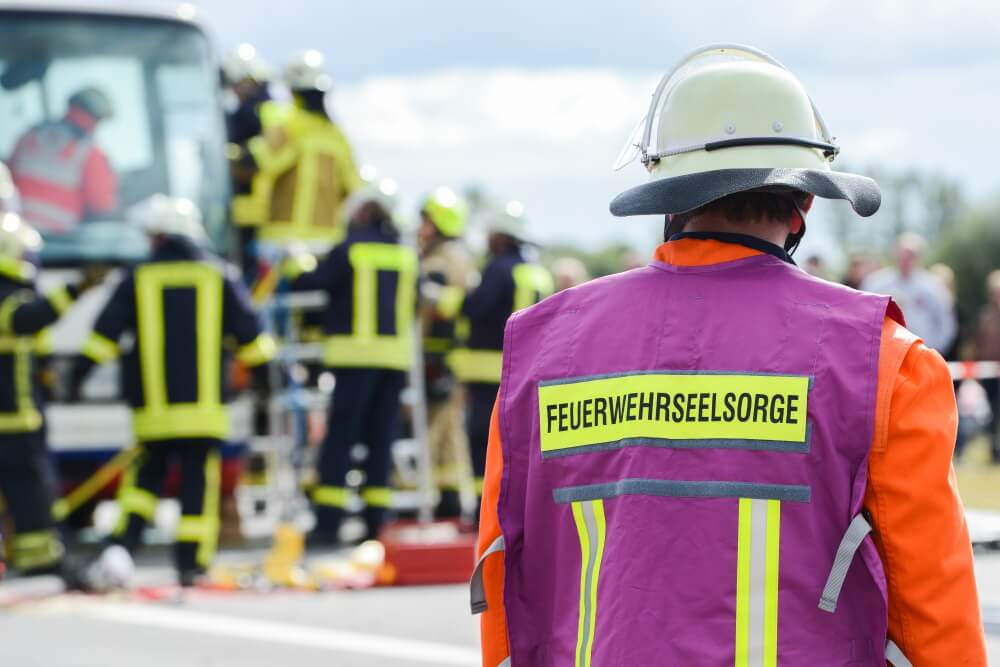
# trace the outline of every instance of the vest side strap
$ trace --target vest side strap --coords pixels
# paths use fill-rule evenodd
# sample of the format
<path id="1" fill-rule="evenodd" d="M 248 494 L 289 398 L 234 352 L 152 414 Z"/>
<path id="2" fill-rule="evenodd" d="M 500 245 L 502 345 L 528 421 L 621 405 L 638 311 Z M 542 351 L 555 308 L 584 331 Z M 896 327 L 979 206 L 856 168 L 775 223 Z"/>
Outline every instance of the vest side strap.
<path id="1" fill-rule="evenodd" d="M 485 612 L 488 608 L 483 580 L 483 569 L 486 559 L 491 555 L 505 549 L 504 537 L 501 535 L 495 539 L 481 556 L 478 561 L 470 581 L 470 606 L 472 615 L 476 615 Z"/>
<path id="2" fill-rule="evenodd" d="M 832 613 L 836 610 L 838 599 L 848 571 L 856 553 L 865 538 L 873 528 L 861 513 L 853 518 L 838 547 L 837 552 L 818 605 L 820 609 Z"/>
<path id="3" fill-rule="evenodd" d="M 912 663 L 908 660 L 901 650 L 892 640 L 888 640 L 885 652 L 887 662 L 896 667 L 912 667 Z"/>

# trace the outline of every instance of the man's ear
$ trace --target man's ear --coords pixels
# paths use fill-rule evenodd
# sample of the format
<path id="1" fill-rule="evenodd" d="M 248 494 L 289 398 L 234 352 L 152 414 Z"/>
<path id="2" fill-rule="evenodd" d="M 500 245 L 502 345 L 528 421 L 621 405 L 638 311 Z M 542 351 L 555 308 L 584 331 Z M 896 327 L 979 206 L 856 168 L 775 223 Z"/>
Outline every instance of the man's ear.
<path id="1" fill-rule="evenodd" d="M 815 195 L 810 194 L 805 197 L 800 207 L 803 213 L 808 213 L 813 205 L 815 199 Z"/>

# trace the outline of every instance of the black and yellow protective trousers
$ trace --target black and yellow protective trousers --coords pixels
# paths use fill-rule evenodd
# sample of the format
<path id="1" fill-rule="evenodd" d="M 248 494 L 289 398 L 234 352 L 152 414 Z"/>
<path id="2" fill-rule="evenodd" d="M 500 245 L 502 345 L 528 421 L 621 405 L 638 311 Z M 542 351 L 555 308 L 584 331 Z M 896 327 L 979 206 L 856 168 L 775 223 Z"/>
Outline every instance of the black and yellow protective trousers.
<path id="1" fill-rule="evenodd" d="M 219 506 L 221 475 L 220 440 L 207 438 L 199 439 L 184 439 L 151 441 L 140 444 L 141 450 L 137 463 L 127 470 L 119 488 L 118 501 L 121 513 L 119 522 L 113 534 L 113 540 L 133 552 L 142 545 L 143 528 L 154 520 L 157 505 L 170 465 L 175 463 L 180 473 L 177 495 L 181 508 L 181 516 L 175 535 L 175 562 L 181 573 L 208 568 L 216 549 L 219 529 Z"/>
<path id="2" fill-rule="evenodd" d="M 14 531 L 10 541 L 14 566 L 25 573 L 55 571 L 62 559 L 64 548 L 51 514 L 56 489 L 46 446 L 41 390 L 37 377 L 36 356 L 45 352 L 46 330 L 71 304 L 76 295 L 75 288 L 61 288 L 39 298 L 34 291 L 0 276 L 0 487 Z"/>

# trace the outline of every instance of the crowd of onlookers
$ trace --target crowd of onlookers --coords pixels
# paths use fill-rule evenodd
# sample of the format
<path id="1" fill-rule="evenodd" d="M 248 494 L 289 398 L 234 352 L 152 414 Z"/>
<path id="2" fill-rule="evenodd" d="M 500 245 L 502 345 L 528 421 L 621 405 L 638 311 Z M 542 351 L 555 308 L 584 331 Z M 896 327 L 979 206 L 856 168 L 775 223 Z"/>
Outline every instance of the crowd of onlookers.
<path id="1" fill-rule="evenodd" d="M 977 317 L 960 328 L 956 308 L 956 285 L 954 272 L 948 265 L 940 263 L 924 268 L 922 261 L 926 243 L 921 236 L 907 231 L 898 238 L 892 264 L 882 267 L 870 256 L 859 254 L 851 256 L 840 282 L 851 287 L 872 292 L 891 295 L 903 311 L 908 328 L 949 361 L 1000 361 L 1000 267 L 987 276 L 987 301 L 979 307 Z M 990 434 L 993 460 L 1000 463 L 1000 435 L 997 430 L 1000 423 L 1000 378 L 986 377 L 977 381 L 965 380 L 956 383 L 961 421 L 957 450 L 959 454 L 970 436 L 986 428 Z M 802 267 L 814 275 L 830 279 L 820 256 L 809 256 Z"/>

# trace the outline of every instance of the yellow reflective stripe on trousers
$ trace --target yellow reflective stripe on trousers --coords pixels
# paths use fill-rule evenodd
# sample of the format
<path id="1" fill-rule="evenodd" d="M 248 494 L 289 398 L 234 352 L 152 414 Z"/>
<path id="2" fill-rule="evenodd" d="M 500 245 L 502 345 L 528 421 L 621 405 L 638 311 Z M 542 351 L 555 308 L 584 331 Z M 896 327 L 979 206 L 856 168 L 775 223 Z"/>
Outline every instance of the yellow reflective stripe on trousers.
<path id="1" fill-rule="evenodd" d="M 353 307 L 352 330 L 351 335 L 335 335 L 327 338 L 324 360 L 329 367 L 369 367 L 408 370 L 412 362 L 412 348 L 411 341 L 416 294 L 417 256 L 413 250 L 404 246 L 388 243 L 354 243 L 349 250 L 349 261 L 353 270 Z M 378 332 L 377 284 L 379 271 L 390 271 L 398 273 L 395 306 L 395 334 L 381 336 Z"/>
<path id="2" fill-rule="evenodd" d="M 96 332 L 91 331 L 80 352 L 96 363 L 101 364 L 116 359 L 119 355 L 119 347 L 114 341 Z"/>
<path id="3" fill-rule="evenodd" d="M 311 496 L 313 502 L 317 505 L 329 507 L 344 508 L 347 504 L 349 497 L 347 489 L 343 487 L 325 486 L 317 486 L 312 489 Z"/>
<path id="4" fill-rule="evenodd" d="M 513 268 L 512 275 L 515 285 L 515 291 L 513 305 L 515 311 L 523 309 L 545 298 L 554 292 L 554 286 L 551 274 L 542 266 L 529 263 L 520 263 Z"/>
<path id="5" fill-rule="evenodd" d="M 361 490 L 361 498 L 367 506 L 380 507 L 388 508 L 392 506 L 392 490 L 387 487 L 367 487 Z"/>
<path id="6" fill-rule="evenodd" d="M 135 274 L 138 321 L 138 336 L 144 405 L 133 414 L 133 426 L 138 437 L 145 440 L 179 437 L 227 437 L 228 417 L 220 398 L 223 275 L 213 266 L 203 262 L 184 262 L 158 262 L 139 267 Z M 166 379 L 165 340 L 166 334 L 163 307 L 163 292 L 169 288 L 190 288 L 195 290 L 196 304 L 197 402 L 181 404 L 168 402 Z"/>
<path id="7" fill-rule="evenodd" d="M 581 565 L 578 633 L 575 667 L 591 667 L 591 663 L 597 616 L 597 598 L 600 570 L 602 561 L 606 535 L 606 522 L 603 500 L 572 502 L 572 511 L 577 530 L 581 548 Z"/>
<path id="8" fill-rule="evenodd" d="M 0 433 L 22 433 L 36 430 L 42 426 L 42 415 L 35 404 L 32 392 L 32 365 L 35 340 L 29 337 L 0 338 L 0 354 L 10 354 L 12 358 L 15 401 L 15 412 L 0 413 Z"/>
<path id="9" fill-rule="evenodd" d="M 148 522 L 154 521 L 158 500 L 157 496 L 150 491 L 133 486 L 123 486 L 118 498 L 118 502 L 121 513 L 126 516 L 132 514 L 138 515 Z"/>
<path id="10" fill-rule="evenodd" d="M 452 351 L 448 356 L 448 362 L 456 378 L 464 382 L 472 382 L 494 384 L 499 384 L 502 376 L 502 352 L 498 350 L 490 350 L 463 348 L 459 348 Z"/>
<path id="11" fill-rule="evenodd" d="M 15 534 L 11 542 L 14 564 L 20 569 L 33 569 L 54 564 L 64 555 L 65 549 L 57 533 L 51 529 L 20 534 Z"/>
<path id="12" fill-rule="evenodd" d="M 207 455 L 204 470 L 204 489 L 201 515 L 190 515 L 182 516 L 177 526 L 175 537 L 176 542 L 193 542 L 199 544 L 195 560 L 199 566 L 206 567 L 210 564 L 216 550 L 220 523 L 219 514 L 219 502 L 221 478 L 221 459 L 218 451 L 212 451 Z"/>
<path id="13" fill-rule="evenodd" d="M 781 501 L 760 499 L 740 498 L 738 508 L 738 535 L 737 542 L 735 667 L 777 667 L 777 655 L 778 581 L 780 552 L 780 521 Z"/>
<path id="14" fill-rule="evenodd" d="M 221 465 L 221 453 L 216 450 L 209 453 L 205 465 L 205 494 L 203 504 L 203 517 L 206 524 L 205 533 L 196 556 L 198 564 L 204 567 L 208 566 L 215 554 L 217 547 L 220 524 Z"/>

